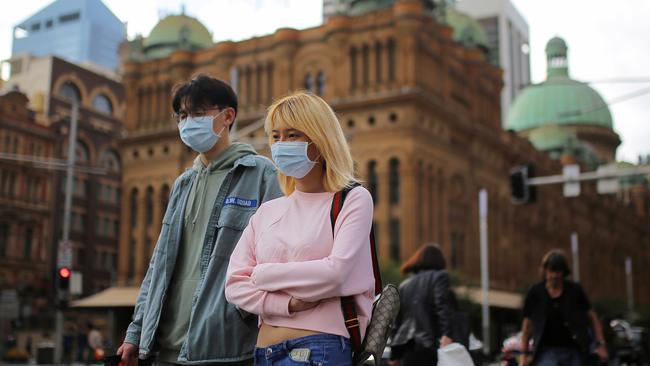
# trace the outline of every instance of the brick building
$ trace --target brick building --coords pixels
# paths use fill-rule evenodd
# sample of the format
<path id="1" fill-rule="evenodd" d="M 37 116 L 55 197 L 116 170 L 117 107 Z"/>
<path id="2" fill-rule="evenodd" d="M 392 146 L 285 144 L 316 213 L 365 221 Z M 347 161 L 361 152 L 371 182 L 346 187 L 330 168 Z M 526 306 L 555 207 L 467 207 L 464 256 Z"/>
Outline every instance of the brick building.
<path id="1" fill-rule="evenodd" d="M 36 123 L 34 119 L 34 113 L 28 107 L 28 98 L 19 91 L 0 92 L 0 297 L 4 308 L 0 315 L 0 333 L 8 334 L 13 325 L 19 324 L 39 326 L 45 324 L 48 311 L 48 296 L 51 292 L 50 277 L 50 260 L 52 252 L 49 244 L 52 239 L 52 222 L 51 209 L 54 197 L 53 191 L 54 181 L 51 172 L 43 169 L 33 169 L 34 161 L 49 159 L 54 155 L 56 140 L 51 130 Z"/>
<path id="2" fill-rule="evenodd" d="M 324 97 L 334 108 L 349 139 L 359 176 L 365 181 L 375 200 L 375 220 L 380 255 L 383 260 L 403 261 L 423 243 L 435 242 L 441 245 L 452 268 L 469 284 L 478 282 L 480 274 L 479 255 L 478 190 L 485 187 L 489 194 L 489 258 L 492 289 L 515 295 L 506 307 L 517 308 L 518 292 L 537 279 L 537 268 L 542 255 L 552 247 L 570 248 L 570 232 L 577 232 L 584 252 L 580 260 L 582 281 L 593 299 L 625 298 L 624 257 L 633 257 L 635 278 L 648 278 L 650 265 L 650 236 L 647 194 L 637 195 L 635 202 L 622 202 L 616 196 L 599 196 L 592 185 L 585 184 L 580 198 L 565 199 L 559 186 L 539 188 L 536 203 L 517 206 L 510 201 L 509 170 L 517 164 L 534 163 L 538 175 L 559 174 L 563 164 L 535 148 L 528 140 L 502 129 L 500 106 L 502 71 L 487 62 L 483 51 L 454 41 L 452 28 L 439 24 L 420 0 L 396 0 L 394 4 L 353 16 L 330 15 L 322 26 L 303 30 L 279 29 L 275 33 L 238 42 L 222 42 L 212 45 L 205 29 L 196 28 L 196 20 L 183 14 L 148 36 L 168 48 L 164 55 L 147 51 L 143 44 L 155 51 L 157 45 L 144 39 L 123 48 L 123 81 L 126 92 L 125 137 L 121 142 L 123 199 L 121 218 L 129 224 L 121 226 L 118 283 L 138 287 L 143 277 L 158 234 L 169 190 L 175 179 L 190 164 L 195 155 L 181 143 L 170 109 L 171 86 L 198 73 L 207 73 L 231 82 L 237 89 L 240 101 L 236 135 L 268 155 L 261 121 L 271 100 L 297 89 L 308 89 Z M 650 292 L 636 280 L 634 291 L 637 304 L 650 304 Z"/>

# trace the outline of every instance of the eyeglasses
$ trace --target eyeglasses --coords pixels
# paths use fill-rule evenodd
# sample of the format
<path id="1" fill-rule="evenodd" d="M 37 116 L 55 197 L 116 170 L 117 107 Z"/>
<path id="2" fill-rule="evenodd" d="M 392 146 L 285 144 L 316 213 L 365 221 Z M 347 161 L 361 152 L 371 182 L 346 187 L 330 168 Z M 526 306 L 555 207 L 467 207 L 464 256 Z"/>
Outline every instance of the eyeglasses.
<path id="1" fill-rule="evenodd" d="M 182 110 L 177 113 L 172 113 L 172 118 L 178 123 L 187 118 L 188 116 L 193 117 L 201 117 L 206 115 L 211 111 L 217 110 L 218 111 L 222 109 L 218 107 L 214 107 L 216 108 L 210 108 L 188 112 Z"/>

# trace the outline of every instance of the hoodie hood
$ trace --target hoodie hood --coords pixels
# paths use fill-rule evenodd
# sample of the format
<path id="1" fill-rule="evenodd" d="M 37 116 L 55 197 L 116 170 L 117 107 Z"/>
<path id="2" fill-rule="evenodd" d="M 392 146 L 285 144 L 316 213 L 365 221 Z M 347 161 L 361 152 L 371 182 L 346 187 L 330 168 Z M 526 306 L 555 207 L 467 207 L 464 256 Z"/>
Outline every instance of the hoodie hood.
<path id="1" fill-rule="evenodd" d="M 186 218 L 190 220 L 192 229 L 194 229 L 200 217 L 209 217 L 213 201 L 228 171 L 233 168 L 236 161 L 241 158 L 250 155 L 254 155 L 257 153 L 250 145 L 241 143 L 233 143 L 227 148 L 205 167 L 200 155 L 195 158 L 192 169 L 197 172 L 197 176 L 188 198 L 187 214 Z M 203 221 L 203 226 L 207 225 L 207 219 Z M 205 205 L 206 200 L 209 204 Z"/>
<path id="2" fill-rule="evenodd" d="M 212 174 L 218 171 L 232 168 L 237 160 L 248 155 L 256 155 L 257 153 L 250 145 L 242 143 L 232 143 L 229 147 L 216 157 L 216 159 L 210 162 L 206 168 L 200 155 L 195 158 L 192 169 L 199 173 L 200 173 L 207 169 L 207 173 Z"/>

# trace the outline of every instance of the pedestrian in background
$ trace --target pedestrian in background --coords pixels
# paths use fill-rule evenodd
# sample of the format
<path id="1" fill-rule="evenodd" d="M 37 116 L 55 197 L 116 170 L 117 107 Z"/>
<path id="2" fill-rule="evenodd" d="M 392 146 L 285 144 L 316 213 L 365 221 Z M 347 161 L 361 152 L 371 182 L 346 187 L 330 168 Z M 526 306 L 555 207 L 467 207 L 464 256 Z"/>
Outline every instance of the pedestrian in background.
<path id="1" fill-rule="evenodd" d="M 553 249 L 544 256 L 540 268 L 542 280 L 530 288 L 526 296 L 523 309 L 523 315 L 521 349 L 526 350 L 532 334 L 533 344 L 532 359 L 526 352 L 521 356 L 520 365 L 524 366 L 532 361 L 533 365 L 544 366 L 581 366 L 589 352 L 592 338 L 589 331 L 591 325 L 596 343 L 596 352 L 601 360 L 605 361 L 608 357 L 601 324 L 585 293 L 579 284 L 567 279 L 571 272 L 564 254 L 561 250 Z"/>
<path id="2" fill-rule="evenodd" d="M 437 364 L 437 349 L 453 342 L 452 337 L 453 300 L 450 295 L 449 278 L 446 268 L 446 261 L 442 252 L 437 245 L 429 244 L 423 246 L 401 266 L 401 270 L 405 275 L 411 275 L 399 285 L 401 307 L 391 334 L 391 365 L 412 366 L 424 365 L 429 366 Z"/>
<path id="3" fill-rule="evenodd" d="M 87 323 L 88 332 L 87 336 L 88 352 L 88 359 L 87 357 L 89 363 L 95 363 L 102 360 L 104 356 L 103 338 L 100 332 L 94 325 L 91 321 Z"/>
<path id="4" fill-rule="evenodd" d="M 224 294 L 226 271 L 231 253 L 250 218 L 261 203 L 281 195 L 277 180 L 275 167 L 268 158 L 258 155 L 250 145 L 231 142 L 230 131 L 237 115 L 238 105 L 237 97 L 231 87 L 223 81 L 207 75 L 199 75 L 176 86 L 173 91 L 172 107 L 182 142 L 197 154 L 191 169 L 186 170 L 175 182 L 163 220 L 160 234 L 137 300 L 132 321 L 127 330 L 124 342 L 117 352 L 126 366 L 136 366 L 138 358 L 151 360 L 155 356 L 159 365 L 189 364 L 198 365 L 252 365 L 257 317 L 238 311 L 226 301 Z"/>

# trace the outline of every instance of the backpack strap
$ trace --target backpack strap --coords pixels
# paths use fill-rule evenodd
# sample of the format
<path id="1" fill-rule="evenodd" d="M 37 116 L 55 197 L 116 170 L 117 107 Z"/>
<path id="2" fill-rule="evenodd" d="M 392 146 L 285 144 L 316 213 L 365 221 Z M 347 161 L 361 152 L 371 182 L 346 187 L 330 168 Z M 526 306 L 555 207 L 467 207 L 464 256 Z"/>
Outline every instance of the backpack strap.
<path id="1" fill-rule="evenodd" d="M 341 305 L 346 327 L 350 335 L 350 339 L 354 350 L 357 352 L 361 350 L 362 341 L 356 308 L 356 304 L 353 296 L 341 297 Z M 336 221 L 343 207 L 345 199 L 350 191 L 360 184 L 355 182 L 341 191 L 335 193 L 332 203 L 330 214 L 331 224 L 333 235 Z M 375 295 L 381 294 L 382 284 L 376 252 L 374 233 L 373 227 L 371 227 L 369 240 L 371 252 L 374 278 L 375 278 Z"/>

